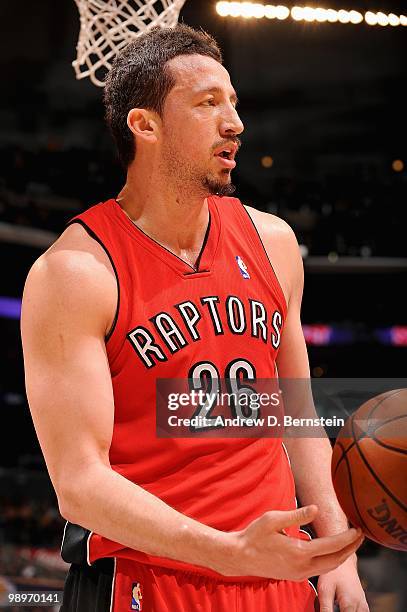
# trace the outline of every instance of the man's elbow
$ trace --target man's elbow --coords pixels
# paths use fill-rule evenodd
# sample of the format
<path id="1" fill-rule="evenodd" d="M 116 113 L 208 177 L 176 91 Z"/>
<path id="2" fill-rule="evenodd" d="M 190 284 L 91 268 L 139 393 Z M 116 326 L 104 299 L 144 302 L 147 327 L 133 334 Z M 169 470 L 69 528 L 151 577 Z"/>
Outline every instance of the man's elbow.
<path id="1" fill-rule="evenodd" d="M 83 520 L 83 513 L 82 509 L 85 503 L 80 498 L 78 491 L 75 492 L 71 487 L 67 486 L 63 487 L 59 486 L 56 490 L 56 493 L 59 511 L 61 515 L 65 520 L 75 524 L 81 524 Z"/>
<path id="2" fill-rule="evenodd" d="M 57 498 L 60 514 L 68 521 L 86 527 L 90 517 L 94 513 L 90 510 L 97 505 L 97 499 L 95 499 L 95 493 L 106 479 L 111 471 L 110 467 L 97 463 L 93 463 L 85 469 L 82 464 L 80 468 L 75 467 L 74 471 L 69 470 L 60 475 L 56 479 L 55 474 L 52 479 Z"/>
<path id="3" fill-rule="evenodd" d="M 62 517 L 66 520 L 72 523 L 83 525 L 87 521 L 86 511 L 89 505 L 89 492 L 90 486 L 86 478 L 82 475 L 59 480 L 57 484 L 54 481 L 54 486 L 58 503 L 59 511 Z"/>

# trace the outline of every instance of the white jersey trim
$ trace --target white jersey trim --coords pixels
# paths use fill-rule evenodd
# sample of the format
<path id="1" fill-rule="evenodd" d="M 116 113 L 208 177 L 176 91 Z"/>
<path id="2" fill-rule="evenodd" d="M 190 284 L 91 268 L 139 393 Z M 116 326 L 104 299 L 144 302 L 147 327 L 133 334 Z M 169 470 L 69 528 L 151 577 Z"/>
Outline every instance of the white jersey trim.
<path id="1" fill-rule="evenodd" d="M 310 586 L 311 586 L 317 597 L 318 597 L 318 593 L 317 590 L 311 581 L 308 578 L 308 582 Z"/>
<path id="2" fill-rule="evenodd" d="M 290 468 L 292 471 L 291 464 L 288 452 L 286 447 L 284 443 L 285 442 L 281 442 L 283 448 Z M 298 508 L 298 501 L 295 495 L 294 499 L 296 508 Z"/>
<path id="3" fill-rule="evenodd" d="M 311 586 L 317 597 L 318 597 L 318 593 L 315 587 L 312 582 L 308 579 L 308 582 L 310 586 Z M 309 540 L 312 540 L 312 538 L 310 534 L 306 531 L 305 530 L 300 528 L 299 531 L 306 534 L 308 536 Z"/>
<path id="4" fill-rule="evenodd" d="M 112 579 L 111 598 L 109 612 L 113 612 L 114 594 L 115 585 L 116 573 L 117 560 L 118 559 L 114 558 L 114 569 Z"/>
<path id="5" fill-rule="evenodd" d="M 309 540 L 312 540 L 312 538 L 308 531 L 305 530 L 300 528 L 299 531 L 306 534 L 308 536 Z"/>
<path id="6" fill-rule="evenodd" d="M 64 543 L 66 531 L 68 523 L 66 520 L 63 532 L 63 535 L 60 549 L 60 553 L 62 556 L 62 551 Z"/>
<path id="7" fill-rule="evenodd" d="M 90 549 L 89 551 L 90 545 L 90 540 L 93 533 L 93 531 L 91 531 L 88 536 L 86 545 L 87 551 L 87 563 L 90 567 L 92 565 L 90 561 Z"/>
<path id="8" fill-rule="evenodd" d="M 284 443 L 285 442 L 281 442 L 287 458 L 288 462 L 291 468 L 291 464 L 288 452 L 286 447 Z"/>

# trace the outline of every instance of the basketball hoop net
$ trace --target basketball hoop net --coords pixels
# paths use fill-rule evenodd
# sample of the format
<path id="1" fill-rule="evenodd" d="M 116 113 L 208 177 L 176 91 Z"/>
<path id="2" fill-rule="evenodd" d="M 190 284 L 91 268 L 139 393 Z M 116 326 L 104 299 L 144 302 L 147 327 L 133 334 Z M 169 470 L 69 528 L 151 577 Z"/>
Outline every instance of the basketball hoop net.
<path id="1" fill-rule="evenodd" d="M 136 37 L 158 25 L 162 27 L 174 27 L 178 20 L 179 13 L 186 0 L 75 0 L 80 14 L 80 32 L 77 47 L 77 57 L 72 63 L 78 80 L 88 76 L 95 85 L 103 87 L 106 74 L 110 69 L 113 61 L 118 52 L 122 49 Z"/>

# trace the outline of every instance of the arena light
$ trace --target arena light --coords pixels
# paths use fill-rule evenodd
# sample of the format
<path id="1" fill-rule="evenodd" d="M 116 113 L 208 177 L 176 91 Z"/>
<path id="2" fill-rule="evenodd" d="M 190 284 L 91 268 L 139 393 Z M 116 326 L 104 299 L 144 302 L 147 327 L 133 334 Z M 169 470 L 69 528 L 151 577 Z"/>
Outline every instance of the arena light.
<path id="1" fill-rule="evenodd" d="M 389 25 L 389 20 L 386 14 L 379 12 L 377 15 L 378 24 L 382 26 L 386 26 Z"/>
<path id="2" fill-rule="evenodd" d="M 315 20 L 321 23 L 322 23 L 328 20 L 327 10 L 322 8 L 316 8 L 315 11 Z"/>
<path id="3" fill-rule="evenodd" d="M 360 12 L 353 10 L 351 10 L 350 13 L 350 22 L 355 25 L 356 25 L 362 22 L 363 20 L 363 16 Z"/>
<path id="4" fill-rule="evenodd" d="M 223 17 L 229 16 L 229 2 L 225 1 L 222 1 L 217 3 L 216 8 L 218 14 Z"/>
<path id="5" fill-rule="evenodd" d="M 290 10 L 285 6 L 282 5 L 278 5 L 276 8 L 276 15 L 277 19 L 282 20 L 284 20 L 288 18 L 290 14 Z"/>
<path id="6" fill-rule="evenodd" d="M 304 9 L 301 7 L 296 6 L 292 8 L 291 12 L 291 16 L 294 20 L 299 21 L 303 19 L 303 13 Z"/>
<path id="7" fill-rule="evenodd" d="M 246 2 L 241 3 L 240 11 L 243 18 L 263 18 L 265 14 L 265 6 L 261 4 L 257 3 L 253 3 L 245 1 Z"/>
<path id="8" fill-rule="evenodd" d="M 378 22 L 377 14 L 370 11 L 368 11 L 365 15 L 365 20 L 367 24 L 373 26 L 377 24 Z"/>
<path id="9" fill-rule="evenodd" d="M 394 14 L 388 14 L 389 24 L 394 27 L 395 26 L 399 26 L 400 24 L 400 18 L 398 17 Z"/>
<path id="10" fill-rule="evenodd" d="M 229 12 L 230 16 L 235 17 L 240 17 L 241 15 L 241 3 L 239 2 L 230 2 L 229 5 Z"/>
<path id="11" fill-rule="evenodd" d="M 241 12 L 241 16 L 245 18 L 249 18 L 253 17 L 254 9 L 255 5 L 254 5 L 249 2 L 243 2 L 240 8 Z"/>
<path id="12" fill-rule="evenodd" d="M 348 11 L 344 10 L 339 10 L 338 13 L 338 19 L 340 23 L 344 24 L 348 24 L 350 21 L 350 14 Z"/>
<path id="13" fill-rule="evenodd" d="M 265 8 L 265 17 L 269 19 L 275 19 L 277 16 L 277 12 L 276 9 L 278 8 L 272 5 L 266 5 Z"/>
<path id="14" fill-rule="evenodd" d="M 402 160 L 398 159 L 397 159 L 392 162 L 392 167 L 393 171 L 398 172 L 402 172 L 404 169 L 404 163 Z"/>
<path id="15" fill-rule="evenodd" d="M 336 23 L 338 20 L 338 11 L 334 9 L 327 9 L 327 21 L 331 23 Z"/>
<path id="16" fill-rule="evenodd" d="M 284 5 L 279 5 L 263 4 L 255 2 L 219 1 L 216 5 L 216 10 L 219 16 L 249 19 L 253 18 L 258 19 L 265 18 L 270 19 L 285 20 L 289 17 L 295 21 L 299 21 L 325 23 L 337 23 L 355 25 L 361 24 L 363 22 L 370 26 L 389 26 L 394 27 L 407 25 L 407 16 L 390 13 L 368 11 L 363 14 L 355 10 L 337 9 L 307 6 L 295 6 L 291 9 Z"/>
<path id="17" fill-rule="evenodd" d="M 265 9 L 264 5 L 260 4 L 254 4 L 253 7 L 253 17 L 259 19 L 264 17 L 265 13 Z"/>
<path id="18" fill-rule="evenodd" d="M 303 10 L 303 18 L 305 21 L 312 22 L 315 20 L 314 8 L 310 7 L 305 7 Z"/>
<path id="19" fill-rule="evenodd" d="M 269 155 L 266 155 L 261 158 L 261 165 L 265 168 L 270 168 L 272 167 L 274 162 L 273 158 Z"/>

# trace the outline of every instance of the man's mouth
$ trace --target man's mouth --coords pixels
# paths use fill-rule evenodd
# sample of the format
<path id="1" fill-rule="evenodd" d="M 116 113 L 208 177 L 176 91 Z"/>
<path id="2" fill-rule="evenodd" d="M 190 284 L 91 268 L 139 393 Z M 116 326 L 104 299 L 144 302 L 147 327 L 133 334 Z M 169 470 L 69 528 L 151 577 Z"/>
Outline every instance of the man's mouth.
<path id="1" fill-rule="evenodd" d="M 238 148 L 238 144 L 233 142 L 234 143 L 229 143 L 222 145 L 224 146 L 219 147 L 215 150 L 214 154 L 219 160 L 222 165 L 227 168 L 232 169 L 236 166 L 235 158 Z"/>
<path id="2" fill-rule="evenodd" d="M 222 159 L 233 160 L 234 160 L 236 154 L 238 149 L 238 145 L 235 143 L 228 143 L 230 144 L 223 145 L 223 146 L 216 149 L 214 155 L 217 156 L 221 157 Z"/>

